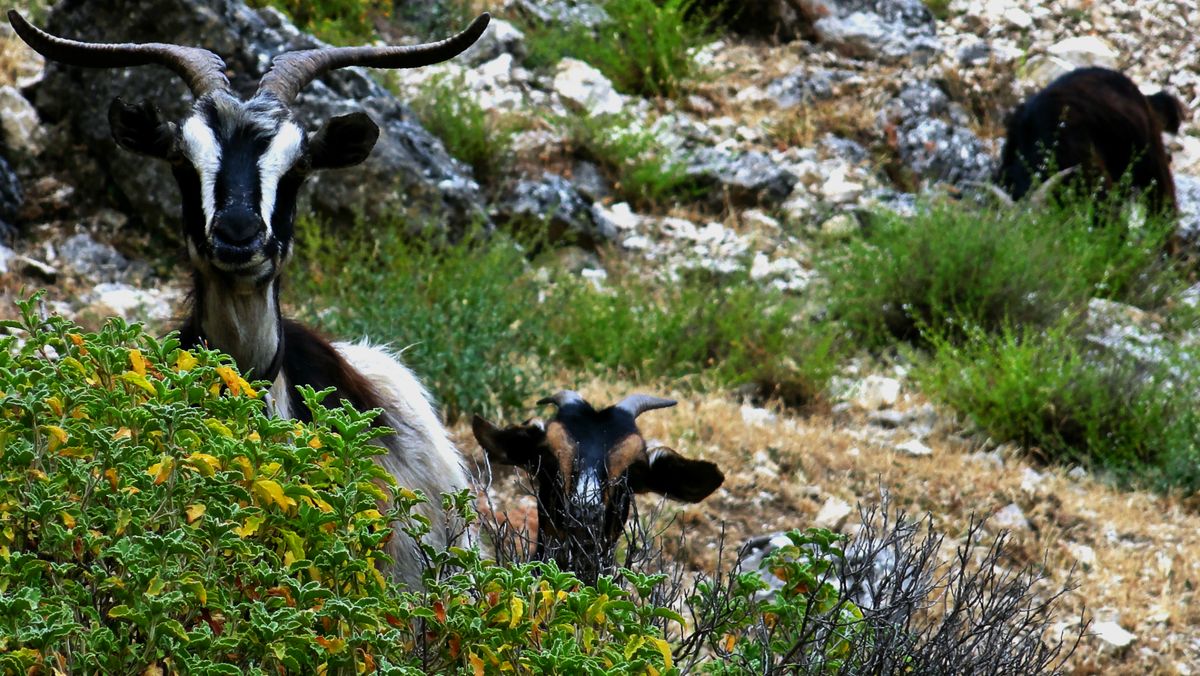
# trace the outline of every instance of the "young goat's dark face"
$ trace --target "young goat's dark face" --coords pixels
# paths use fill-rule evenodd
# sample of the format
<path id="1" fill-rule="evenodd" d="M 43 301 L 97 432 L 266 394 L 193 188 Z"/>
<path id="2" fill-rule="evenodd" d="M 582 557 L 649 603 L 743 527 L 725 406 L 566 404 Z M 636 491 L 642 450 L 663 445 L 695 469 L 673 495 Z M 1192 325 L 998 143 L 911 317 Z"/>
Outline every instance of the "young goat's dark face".
<path id="1" fill-rule="evenodd" d="M 501 429 L 477 415 L 473 422 L 473 433 L 492 463 L 519 466 L 530 473 L 536 485 L 539 511 L 538 538 L 539 554 L 576 569 L 582 564 L 606 560 L 622 532 L 635 494 L 651 492 L 686 502 L 700 502 L 719 487 L 725 477 L 712 462 L 688 459 L 665 447 L 649 449 L 634 420 L 644 410 L 675 405 L 673 401 L 635 395 L 615 406 L 597 410 L 573 392 L 562 392 L 540 403 L 557 403 L 558 411 L 547 423 L 537 420 Z"/>
<path id="2" fill-rule="evenodd" d="M 352 166 L 366 160 L 378 137 L 378 127 L 362 112 L 331 119 L 319 132 L 311 135 L 300 127 L 286 106 L 268 94 L 243 102 L 224 90 L 205 95 L 197 101 L 190 116 L 178 124 L 163 120 L 150 102 L 133 105 L 114 100 L 109 114 L 114 140 L 127 149 L 170 162 L 181 191 L 184 232 L 192 262 L 204 274 L 247 285 L 261 286 L 277 276 L 290 254 L 298 190 L 312 170 Z"/>

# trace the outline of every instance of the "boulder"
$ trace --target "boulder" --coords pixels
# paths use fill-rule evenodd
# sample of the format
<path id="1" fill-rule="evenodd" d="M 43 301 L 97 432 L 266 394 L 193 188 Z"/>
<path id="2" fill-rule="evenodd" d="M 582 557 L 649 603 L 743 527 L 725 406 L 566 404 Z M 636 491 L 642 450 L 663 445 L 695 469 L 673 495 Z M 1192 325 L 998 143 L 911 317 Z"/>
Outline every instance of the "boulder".
<path id="1" fill-rule="evenodd" d="M 559 26 L 581 25 L 590 28 L 595 28 L 609 19 L 608 15 L 599 4 L 586 0 L 508 0 L 507 8 L 544 24 L 553 24 Z"/>
<path id="2" fill-rule="evenodd" d="M 570 106 L 589 115 L 615 114 L 620 112 L 624 105 L 623 97 L 616 91 L 611 82 L 599 70 L 584 62 L 571 58 L 564 58 L 558 63 L 552 85 L 555 92 Z"/>
<path id="3" fill-rule="evenodd" d="M 703 188 L 708 188 L 709 202 L 718 208 L 728 203 L 736 207 L 774 207 L 783 203 L 789 196 L 798 180 L 796 176 L 774 162 L 765 154 L 755 151 L 733 153 L 712 148 L 703 148 L 688 158 L 685 173 L 696 181 Z"/>
<path id="4" fill-rule="evenodd" d="M 568 242 L 592 249 L 602 242 L 616 239 L 617 227 L 607 219 L 601 209 L 585 196 L 568 180 L 555 174 L 545 173 L 539 180 L 520 180 L 497 207 L 495 215 L 497 222 L 515 229 L 535 227 L 545 222 L 549 243 Z"/>
<path id="5" fill-rule="evenodd" d="M 99 282 L 115 282 L 124 278 L 131 265 L 131 261 L 109 244 L 98 242 L 86 233 L 78 233 L 65 240 L 58 248 L 58 257 L 78 274 Z"/>
<path id="6" fill-rule="evenodd" d="M 330 117 L 356 111 L 366 111 L 381 128 L 381 136 L 369 159 L 361 166 L 314 175 L 304 193 L 308 204 L 320 215 L 346 220 L 360 212 L 371 218 L 403 207 L 432 217 L 428 219 L 453 229 L 479 219 L 483 213 L 481 194 L 467 167 L 449 157 L 440 142 L 419 125 L 411 111 L 361 69 L 343 69 L 329 74 L 308 86 L 300 95 L 294 109 L 304 125 L 313 130 Z M 245 97 L 252 94 L 273 56 L 289 50 L 319 47 L 323 43 L 295 28 L 281 13 L 271 9 L 254 10 L 237 0 L 131 0 L 119 4 L 68 0 L 57 4 L 46 20 L 50 32 L 90 41 L 159 41 L 191 45 L 200 43 L 226 60 L 234 89 Z M 110 136 L 106 110 L 117 96 L 131 102 L 149 98 L 168 118 L 179 119 L 189 110 L 193 99 L 181 80 L 162 68 L 147 67 L 108 71 L 95 71 L 49 64 L 35 101 L 44 120 L 67 122 L 72 142 L 82 143 L 101 165 L 111 186 L 89 184 L 102 196 L 115 192 L 115 202 L 127 204 L 144 225 L 175 233 L 180 202 L 176 186 L 167 166 L 116 148 Z"/>
<path id="7" fill-rule="evenodd" d="M 844 55 L 854 58 L 893 61 L 916 55 L 928 55 L 941 51 L 941 44 L 936 35 L 936 23 L 932 14 L 921 0 L 798 0 L 803 12 L 812 22 L 812 28 L 818 40 L 828 44 Z"/>
<path id="8" fill-rule="evenodd" d="M 945 182 L 959 187 L 986 180 L 993 172 L 992 151 L 968 126 L 969 117 L 959 104 L 951 102 L 944 92 L 930 81 L 916 81 L 904 87 L 889 107 L 884 124 L 894 128 L 895 148 L 902 162 L 920 178 L 930 182 Z"/>
<path id="9" fill-rule="evenodd" d="M 526 54 L 525 35 L 511 23 L 502 19 L 492 17 L 487 29 L 480 39 L 459 57 L 464 63 L 476 66 L 493 60 L 502 55 L 507 54 L 522 60 Z"/>
<path id="10" fill-rule="evenodd" d="M 41 153 L 45 138 L 45 134 L 36 110 L 32 104 L 14 86 L 1 86 L 0 91 L 0 139 L 6 148 L 18 154 L 32 157 Z"/>
<path id="11" fill-rule="evenodd" d="M 23 203 L 24 196 L 19 179 L 4 158 L 0 155 L 0 242 L 8 241 L 15 234 L 18 216 Z"/>

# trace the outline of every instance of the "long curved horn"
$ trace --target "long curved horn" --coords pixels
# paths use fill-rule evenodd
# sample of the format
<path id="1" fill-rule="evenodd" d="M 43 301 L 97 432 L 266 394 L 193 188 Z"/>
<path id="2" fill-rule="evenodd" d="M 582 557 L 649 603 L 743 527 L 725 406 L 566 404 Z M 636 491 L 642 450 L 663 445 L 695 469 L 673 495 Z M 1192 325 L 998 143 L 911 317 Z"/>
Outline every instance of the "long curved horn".
<path id="1" fill-rule="evenodd" d="M 258 89 L 258 93 L 269 92 L 286 105 L 292 103 L 300 90 L 314 79 L 331 70 L 352 66 L 395 69 L 420 67 L 437 63 L 450 59 L 467 49 L 482 35 L 490 20 L 489 13 L 482 13 L 461 33 L 437 42 L 411 46 L 364 47 L 337 47 L 295 51 L 282 54 L 274 58 L 271 69 L 263 76 Z"/>
<path id="2" fill-rule="evenodd" d="M 614 407 L 625 411 L 629 413 L 635 418 L 646 411 L 663 408 L 672 407 L 678 403 L 674 400 L 662 398 L 641 394 L 634 394 L 625 398 Z"/>
<path id="3" fill-rule="evenodd" d="M 979 188 L 995 197 L 1000 203 L 1007 207 L 1015 206 L 1015 203 L 1011 196 L 1000 187 L 994 183 L 986 181 L 966 181 L 968 185 Z"/>
<path id="4" fill-rule="evenodd" d="M 48 59 L 72 66 L 99 68 L 116 68 L 155 64 L 166 66 L 182 78 L 196 97 L 200 97 L 211 91 L 229 89 L 229 82 L 224 73 L 225 63 L 219 56 L 205 49 L 160 43 L 89 43 L 61 38 L 50 34 L 32 25 L 16 10 L 10 10 L 7 15 L 14 30 L 30 47 Z"/>
<path id="5" fill-rule="evenodd" d="M 1029 198 L 1030 205 L 1039 206 L 1043 205 L 1053 189 L 1078 169 L 1079 165 L 1074 165 L 1058 172 L 1047 178 Z"/>
<path id="6" fill-rule="evenodd" d="M 553 395 L 539 400 L 536 405 L 540 405 L 552 404 L 560 408 L 568 404 L 581 403 L 586 402 L 578 392 L 570 390 L 561 390 Z"/>

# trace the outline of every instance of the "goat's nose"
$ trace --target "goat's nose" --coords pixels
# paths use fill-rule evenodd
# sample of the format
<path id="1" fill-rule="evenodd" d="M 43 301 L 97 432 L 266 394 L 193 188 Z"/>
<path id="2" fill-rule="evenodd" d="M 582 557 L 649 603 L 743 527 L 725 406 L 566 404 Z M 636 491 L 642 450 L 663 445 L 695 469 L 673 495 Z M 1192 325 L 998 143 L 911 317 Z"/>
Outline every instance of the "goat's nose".
<path id="1" fill-rule="evenodd" d="M 264 229 L 261 218 L 251 210 L 243 208 L 224 210 L 216 215 L 213 230 L 213 244 L 218 247 L 224 247 L 236 249 L 251 248 Z"/>

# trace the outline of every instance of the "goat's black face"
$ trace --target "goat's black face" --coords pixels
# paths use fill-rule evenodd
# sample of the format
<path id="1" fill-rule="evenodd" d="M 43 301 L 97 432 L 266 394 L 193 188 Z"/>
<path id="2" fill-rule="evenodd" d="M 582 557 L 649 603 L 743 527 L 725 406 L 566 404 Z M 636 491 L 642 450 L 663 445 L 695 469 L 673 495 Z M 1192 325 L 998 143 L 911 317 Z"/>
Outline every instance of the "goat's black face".
<path id="1" fill-rule="evenodd" d="M 221 90 L 199 98 L 188 118 L 179 125 L 163 121 L 156 108 L 145 102 L 137 106 L 114 100 L 109 115 L 114 139 L 126 149 L 170 161 L 182 196 L 184 229 L 190 257 L 201 273 L 236 285 L 260 286 L 276 278 L 291 252 L 297 194 L 308 173 L 316 169 L 347 167 L 364 161 L 378 138 L 378 127 L 362 112 L 335 118 L 311 137 L 297 124 L 289 110 L 271 95 L 261 95 L 244 102 Z"/>
<path id="2" fill-rule="evenodd" d="M 648 448 L 635 423 L 636 414 L 619 406 L 597 410 L 581 398 L 560 402 L 556 415 L 546 423 L 535 421 L 502 429 L 476 415 L 472 431 L 492 463 L 520 466 L 533 476 L 538 493 L 539 514 L 538 543 L 542 555 L 578 569 L 580 563 L 594 562 L 610 555 L 629 515 L 634 493 L 654 492 L 678 500 L 698 503 L 718 488 L 725 477 L 712 462 L 687 459 L 667 448 Z"/>

